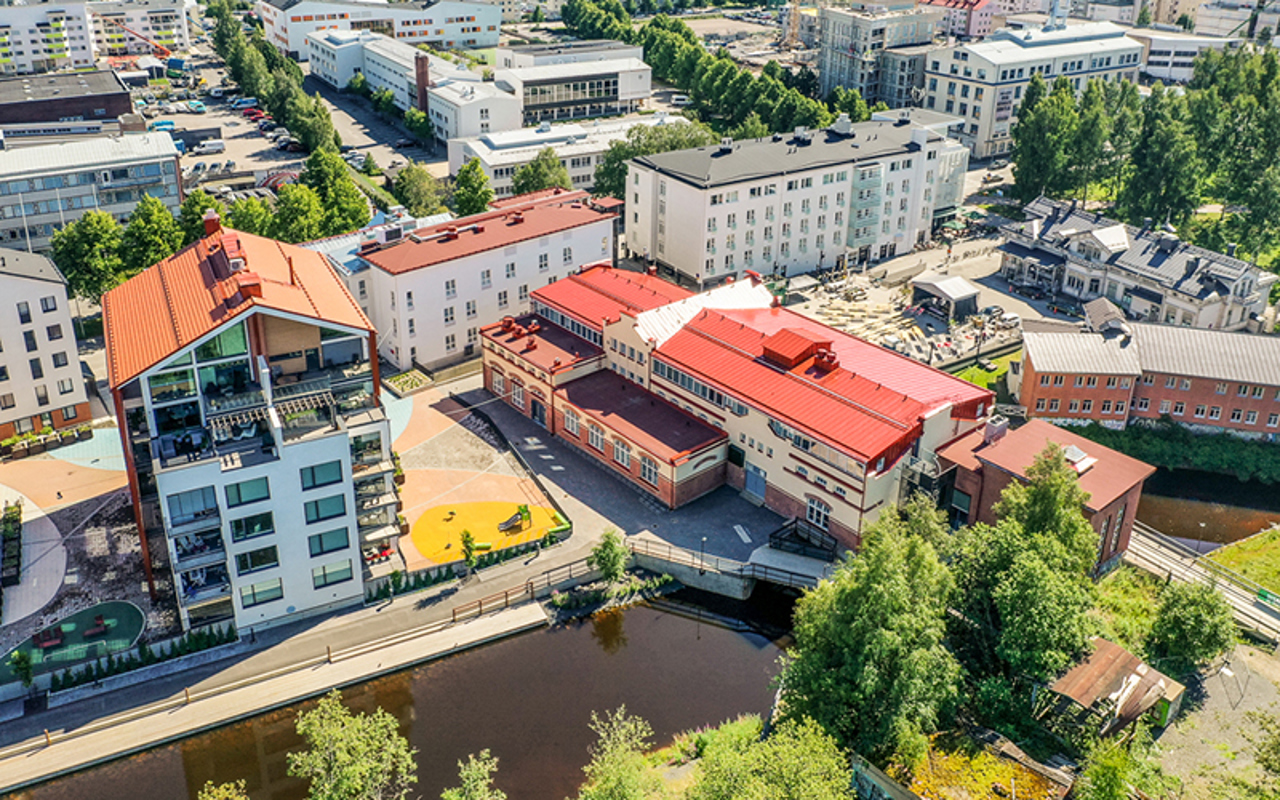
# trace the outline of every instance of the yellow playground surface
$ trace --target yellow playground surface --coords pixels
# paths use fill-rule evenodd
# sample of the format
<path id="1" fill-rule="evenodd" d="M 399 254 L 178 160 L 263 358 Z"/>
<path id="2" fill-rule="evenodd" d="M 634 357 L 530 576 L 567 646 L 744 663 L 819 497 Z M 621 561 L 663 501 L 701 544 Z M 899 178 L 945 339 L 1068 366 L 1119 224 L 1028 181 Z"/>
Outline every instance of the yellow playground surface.
<path id="1" fill-rule="evenodd" d="M 514 502 L 466 502 L 440 505 L 427 509 L 412 526 L 410 537 L 415 548 L 422 557 L 438 564 L 462 560 L 461 535 L 465 529 L 471 533 L 477 545 L 477 552 L 495 551 L 543 538 L 548 529 L 557 525 L 553 518 L 553 509 L 540 506 L 529 506 L 530 522 L 519 525 L 504 533 L 499 531 L 499 525 L 517 514 L 519 504 Z"/>

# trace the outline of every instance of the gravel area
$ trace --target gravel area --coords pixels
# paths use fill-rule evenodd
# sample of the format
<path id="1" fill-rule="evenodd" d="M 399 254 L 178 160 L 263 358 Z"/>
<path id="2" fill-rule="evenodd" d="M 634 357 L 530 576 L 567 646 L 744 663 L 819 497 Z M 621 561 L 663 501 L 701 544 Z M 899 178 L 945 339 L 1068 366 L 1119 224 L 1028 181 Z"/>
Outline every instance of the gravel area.
<path id="1" fill-rule="evenodd" d="M 487 471 L 493 474 L 524 476 L 512 454 L 500 449 L 497 437 L 481 419 L 471 413 L 455 424 L 425 442 L 401 454 L 401 463 L 404 469 L 437 469 Z M 492 466 L 497 456 L 502 462 L 499 466 Z"/>

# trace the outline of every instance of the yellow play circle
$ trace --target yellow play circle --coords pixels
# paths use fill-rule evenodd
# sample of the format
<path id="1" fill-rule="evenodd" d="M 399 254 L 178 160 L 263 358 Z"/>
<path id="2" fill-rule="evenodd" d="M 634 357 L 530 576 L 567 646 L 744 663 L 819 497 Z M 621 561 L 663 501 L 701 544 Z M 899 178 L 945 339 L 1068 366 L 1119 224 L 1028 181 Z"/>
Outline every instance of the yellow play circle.
<path id="1" fill-rule="evenodd" d="M 553 509 L 539 506 L 529 506 L 530 521 L 522 525 L 518 522 L 506 532 L 499 531 L 499 526 L 518 514 L 519 503 L 503 502 L 471 502 L 435 506 L 425 511 L 412 526 L 411 537 L 414 546 L 422 556 L 436 563 L 448 563 L 462 560 L 461 535 L 464 530 L 469 531 L 478 545 L 489 545 L 489 548 L 478 548 L 478 552 L 485 550 L 494 551 L 540 539 L 556 524 L 552 517 Z"/>

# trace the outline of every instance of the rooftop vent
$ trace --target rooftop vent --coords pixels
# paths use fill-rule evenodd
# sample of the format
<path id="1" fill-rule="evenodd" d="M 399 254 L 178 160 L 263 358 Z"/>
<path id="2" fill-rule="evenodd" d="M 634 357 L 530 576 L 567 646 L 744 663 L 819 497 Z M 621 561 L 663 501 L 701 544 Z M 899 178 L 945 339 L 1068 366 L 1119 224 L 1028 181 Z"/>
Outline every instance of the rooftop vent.
<path id="1" fill-rule="evenodd" d="M 993 415 L 987 422 L 984 429 L 983 436 L 984 444 L 988 445 L 998 441 L 1006 435 L 1009 427 L 1009 423 L 1006 417 L 998 415 Z"/>
<path id="2" fill-rule="evenodd" d="M 539 124 L 536 130 L 537 133 L 549 133 L 551 130 L 551 126 L 550 122 L 543 121 Z"/>
<path id="3" fill-rule="evenodd" d="M 732 137 L 722 137 L 720 141 L 719 152 L 724 153 L 731 152 L 733 148 L 733 141 Z"/>
<path id="4" fill-rule="evenodd" d="M 841 135 L 848 135 L 852 133 L 852 123 L 848 114 L 842 112 L 833 123 L 830 127 L 831 132 Z"/>

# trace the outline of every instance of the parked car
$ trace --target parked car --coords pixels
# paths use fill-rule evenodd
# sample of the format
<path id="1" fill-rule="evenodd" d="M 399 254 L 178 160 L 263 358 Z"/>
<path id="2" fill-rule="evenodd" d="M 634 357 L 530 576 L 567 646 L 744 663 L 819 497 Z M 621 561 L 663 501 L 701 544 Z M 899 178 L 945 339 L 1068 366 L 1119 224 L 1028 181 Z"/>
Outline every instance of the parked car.
<path id="1" fill-rule="evenodd" d="M 256 121 L 261 119 L 265 116 L 263 112 L 255 108 L 251 108 L 243 111 L 242 116 L 252 121 Z"/>
<path id="2" fill-rule="evenodd" d="M 289 152 L 305 152 L 306 150 L 305 146 L 300 142 L 296 140 L 288 140 L 287 145 L 285 149 Z"/>
<path id="3" fill-rule="evenodd" d="M 997 322 L 1001 327 L 1010 328 L 1014 328 L 1019 326 L 1021 322 L 1021 318 L 1018 314 L 1010 312 L 1002 315 Z"/>
<path id="4" fill-rule="evenodd" d="M 982 179 L 982 183 L 996 183 L 1001 182 L 1005 179 L 1000 175 L 993 172 L 988 172 Z"/>
<path id="5" fill-rule="evenodd" d="M 351 152 L 355 150 L 355 146 L 348 144 L 344 144 L 339 147 L 340 153 L 346 154 Z"/>
<path id="6" fill-rule="evenodd" d="M 233 172 L 237 163 L 233 160 L 229 160 L 224 164 L 223 171 L 229 173 Z"/>
<path id="7" fill-rule="evenodd" d="M 222 167 L 222 162 L 215 161 L 210 164 L 208 171 L 211 174 L 216 173 L 221 171 Z"/>
<path id="8" fill-rule="evenodd" d="M 279 127 L 277 123 L 271 120 L 263 120 L 259 122 L 258 129 L 265 134 L 271 132 Z"/>
<path id="9" fill-rule="evenodd" d="M 980 314 L 989 317 L 998 317 L 1004 314 L 1004 309 L 998 305 L 991 305 L 981 309 Z"/>
<path id="10" fill-rule="evenodd" d="M 400 138 L 395 141 L 394 146 L 395 148 L 400 149 L 411 147 L 415 145 L 415 144 L 412 140 L 404 138 Z"/>
<path id="11" fill-rule="evenodd" d="M 989 166 L 992 170 L 1007 168 L 1009 165 L 1009 160 L 1002 158 L 994 160 Z"/>
<path id="12" fill-rule="evenodd" d="M 207 109 L 204 103 L 198 100 L 192 100 L 187 102 L 187 108 L 193 113 L 201 114 L 206 113 Z"/>
<path id="13" fill-rule="evenodd" d="M 1080 306 L 1074 303 L 1062 301 L 1056 301 L 1048 305 L 1048 310 L 1052 312 L 1066 316 L 1077 318 L 1083 317 L 1083 312 Z"/>
<path id="14" fill-rule="evenodd" d="M 208 166 L 206 162 L 201 161 L 195 163 L 192 167 L 192 174 L 198 174 L 202 173 L 206 171 Z"/>

